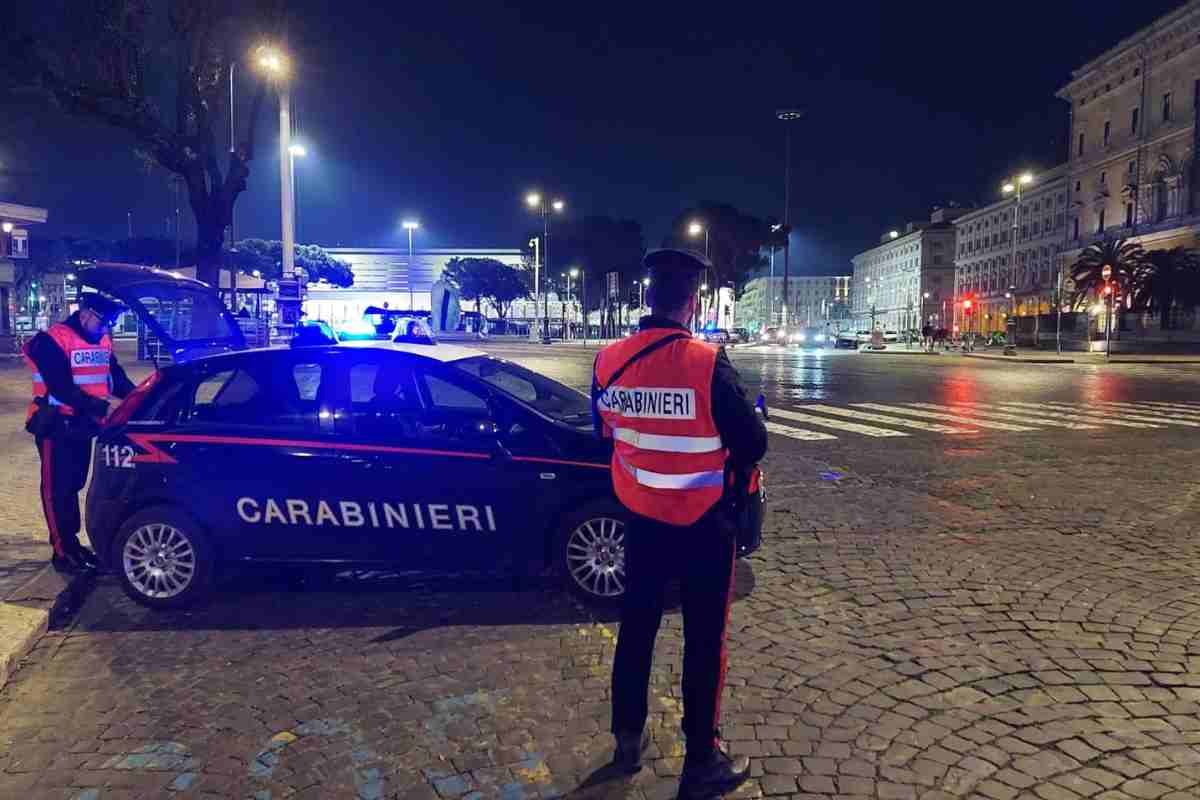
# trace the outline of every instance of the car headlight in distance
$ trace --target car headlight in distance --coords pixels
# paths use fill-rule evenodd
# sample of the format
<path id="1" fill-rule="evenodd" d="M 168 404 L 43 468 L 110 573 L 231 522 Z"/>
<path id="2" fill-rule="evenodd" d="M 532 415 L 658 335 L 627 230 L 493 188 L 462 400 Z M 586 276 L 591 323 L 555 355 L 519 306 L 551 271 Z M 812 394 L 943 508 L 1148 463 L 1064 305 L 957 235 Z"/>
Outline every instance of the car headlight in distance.
<path id="1" fill-rule="evenodd" d="M 823 334 L 819 334 L 814 337 L 814 342 L 822 343 L 826 341 L 826 336 Z"/>

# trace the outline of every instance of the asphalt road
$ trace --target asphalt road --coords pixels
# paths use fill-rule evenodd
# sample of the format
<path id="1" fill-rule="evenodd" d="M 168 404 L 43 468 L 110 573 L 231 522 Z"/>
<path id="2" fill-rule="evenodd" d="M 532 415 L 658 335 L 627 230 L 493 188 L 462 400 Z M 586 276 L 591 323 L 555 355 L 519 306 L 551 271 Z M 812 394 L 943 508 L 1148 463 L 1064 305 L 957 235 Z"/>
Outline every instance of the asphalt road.
<path id="1" fill-rule="evenodd" d="M 755 779 L 739 794 L 834 798 L 1170 798 L 1200 797 L 1200 552 L 1192 533 L 1200 522 L 1200 366 L 1013 365 L 941 356 L 815 354 L 744 347 L 731 354 L 750 391 L 765 395 L 773 424 L 766 467 L 769 511 L 764 549 L 738 567 L 723 731 L 733 750 L 754 756 Z M 430 578 L 328 579 L 309 585 L 255 575 L 229 582 L 208 606 L 186 613 L 153 613 L 128 602 L 111 579 L 103 579 L 71 628 L 48 636 L 0 696 L 0 797 L 314 797 L 531 798 L 557 795 L 670 798 L 681 762 L 679 690 L 680 619 L 670 613 L 660 636 L 652 696 L 651 766 L 633 781 L 599 780 L 609 752 L 607 686 L 617 622 L 568 600 L 549 580 Z M 14 434 L 25 376 L 0 372 L 0 475 L 8 536 L 39 536 L 24 436 Z M 578 387 L 588 385 L 592 354 L 584 348 L 517 344 L 491 349 Z"/>

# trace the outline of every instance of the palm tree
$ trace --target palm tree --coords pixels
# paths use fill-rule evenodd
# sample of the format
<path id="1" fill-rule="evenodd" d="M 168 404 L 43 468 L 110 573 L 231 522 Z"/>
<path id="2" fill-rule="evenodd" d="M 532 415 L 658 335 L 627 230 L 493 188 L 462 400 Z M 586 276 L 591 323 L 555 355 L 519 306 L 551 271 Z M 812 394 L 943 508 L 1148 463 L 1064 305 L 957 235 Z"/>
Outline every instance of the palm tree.
<path id="1" fill-rule="evenodd" d="M 1077 308 L 1093 294 L 1098 295 L 1105 285 L 1104 269 L 1107 265 L 1111 270 L 1109 281 L 1119 293 L 1123 290 L 1134 291 L 1145 270 L 1146 255 L 1141 245 L 1121 239 L 1103 241 L 1085 248 L 1071 267 L 1071 277 L 1075 286 L 1070 299 L 1072 308 Z"/>
<path id="2" fill-rule="evenodd" d="M 1160 326 L 1164 331 L 1172 327 L 1172 313 L 1174 309 L 1189 309 L 1200 305 L 1200 257 L 1195 250 L 1179 247 L 1171 249 L 1154 250 L 1146 253 L 1146 262 L 1132 290 L 1133 306 L 1160 314 Z"/>

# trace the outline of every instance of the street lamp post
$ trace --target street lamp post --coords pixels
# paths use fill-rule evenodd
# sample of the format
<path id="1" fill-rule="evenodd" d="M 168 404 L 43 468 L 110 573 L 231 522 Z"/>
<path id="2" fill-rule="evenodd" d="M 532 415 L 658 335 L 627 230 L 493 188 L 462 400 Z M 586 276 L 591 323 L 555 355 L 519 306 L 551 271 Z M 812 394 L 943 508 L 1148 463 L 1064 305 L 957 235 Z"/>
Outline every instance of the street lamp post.
<path id="1" fill-rule="evenodd" d="M 409 297 L 410 303 L 409 308 L 410 312 L 414 310 L 415 297 L 413 290 L 413 277 L 415 273 L 414 266 L 414 251 L 413 240 L 414 232 L 420 228 L 420 222 L 414 219 L 406 219 L 402 221 L 402 227 L 407 232 L 408 248 L 408 263 L 407 267 L 408 273 Z"/>
<path id="2" fill-rule="evenodd" d="M 768 310 L 766 327 L 772 327 L 774 320 L 773 314 L 774 296 L 774 273 L 775 261 L 774 263 L 776 244 L 772 239 L 770 261 L 770 277 L 767 294 L 768 298 Z M 780 223 L 776 223 L 771 226 L 771 232 L 774 234 L 779 233 L 784 226 Z"/>
<path id="3" fill-rule="evenodd" d="M 1011 231 L 1011 251 L 1009 268 L 1010 282 L 1010 293 L 1015 294 L 1015 286 L 1012 286 L 1016 273 L 1018 228 L 1022 197 L 1022 187 L 1031 184 L 1034 180 L 1033 173 L 1025 172 L 1006 181 L 1001 188 L 1003 194 L 1015 194 Z M 1006 323 L 1007 344 L 1004 351 L 1006 355 L 1013 355 L 1016 351 L 1016 323 L 1014 318 Z M 1015 301 L 1012 305 L 1015 317 Z"/>
<path id="4" fill-rule="evenodd" d="M 639 283 L 639 308 L 643 316 L 645 315 L 645 293 L 646 289 L 650 283 L 650 277 L 644 277 Z"/>
<path id="5" fill-rule="evenodd" d="M 567 298 L 568 304 L 572 306 L 571 322 L 573 325 L 574 319 L 574 311 L 573 309 L 575 304 L 572 299 L 571 286 L 571 279 L 579 277 L 579 268 L 572 267 L 567 274 Z M 570 339 L 574 337 L 566 337 Z"/>
<path id="6" fill-rule="evenodd" d="M 785 133 L 785 171 L 784 176 L 785 194 L 783 230 L 785 234 L 784 251 L 783 298 L 783 307 L 782 326 L 786 331 L 788 307 L 790 300 L 788 292 L 789 267 L 790 263 L 790 193 L 791 179 L 790 175 L 791 159 L 791 133 L 792 123 L 802 118 L 805 114 L 802 110 L 792 108 L 776 110 L 776 119 L 784 123 Z"/>
<path id="7" fill-rule="evenodd" d="M 530 192 L 526 197 L 526 202 L 529 207 L 538 211 L 542 217 L 543 225 L 542 265 L 549 279 L 550 262 L 549 258 L 550 212 L 561 213 L 565 207 L 565 202 L 560 199 L 553 200 L 548 207 L 540 192 Z M 544 297 L 539 326 L 542 330 L 542 343 L 550 343 L 549 330 L 548 291 Z M 540 290 L 538 273 L 535 268 L 535 285 L 534 289 L 535 313 Z"/>
<path id="8" fill-rule="evenodd" d="M 293 143 L 288 147 L 289 163 L 289 171 L 291 175 L 291 192 L 293 200 L 293 230 L 298 230 L 298 204 L 296 201 L 296 183 L 295 158 L 304 158 L 307 154 L 306 148 L 303 144 L 297 143 Z"/>

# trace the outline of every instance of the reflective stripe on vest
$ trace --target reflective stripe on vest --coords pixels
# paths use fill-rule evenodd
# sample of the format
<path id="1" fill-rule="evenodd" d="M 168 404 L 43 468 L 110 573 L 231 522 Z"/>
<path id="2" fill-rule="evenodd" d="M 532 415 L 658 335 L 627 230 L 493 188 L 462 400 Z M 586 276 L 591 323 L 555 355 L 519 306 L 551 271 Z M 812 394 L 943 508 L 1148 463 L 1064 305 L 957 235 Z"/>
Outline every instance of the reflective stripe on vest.
<path id="1" fill-rule="evenodd" d="M 671 474 L 654 472 L 649 470 L 636 468 L 629 464 L 622 458 L 618 457 L 623 468 L 641 485 L 657 489 L 689 489 L 707 487 L 722 487 L 724 480 L 724 470 L 718 470 L 688 473 Z"/>
<path id="2" fill-rule="evenodd" d="M 707 437 L 698 437 L 643 433 L 629 428 L 616 428 L 612 431 L 614 439 L 628 443 L 640 449 L 679 453 L 706 453 L 723 449 L 723 444 L 719 436 Z"/>

